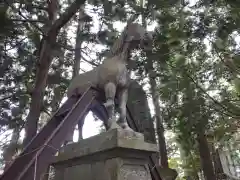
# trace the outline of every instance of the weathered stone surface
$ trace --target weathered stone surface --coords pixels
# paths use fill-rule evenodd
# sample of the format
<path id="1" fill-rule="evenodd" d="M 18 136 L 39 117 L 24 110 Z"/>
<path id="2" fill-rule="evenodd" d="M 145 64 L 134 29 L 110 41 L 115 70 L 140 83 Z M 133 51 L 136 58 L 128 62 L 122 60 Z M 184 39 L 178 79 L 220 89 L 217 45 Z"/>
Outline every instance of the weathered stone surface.
<path id="1" fill-rule="evenodd" d="M 148 178 L 150 178 L 149 174 L 147 170 L 144 166 L 137 166 L 125 164 L 126 165 L 123 165 L 120 169 L 120 179 L 129 180 L 127 179 L 136 180 L 151 180 Z"/>
<path id="2" fill-rule="evenodd" d="M 158 149 L 156 145 L 144 142 L 143 136 L 131 131 L 130 132 L 125 130 L 114 129 L 109 131 L 93 137 L 83 140 L 78 143 L 71 144 L 66 146 L 63 151 L 59 153 L 59 155 L 55 157 L 53 164 L 57 176 L 55 176 L 54 180 L 69 180 L 67 179 L 76 180 L 80 179 L 89 180 L 150 180 L 151 178 L 150 172 L 148 166 L 148 158 L 151 154 L 156 153 Z"/>
<path id="3" fill-rule="evenodd" d="M 115 158 L 113 159 L 109 159 L 105 161 L 105 168 L 107 172 L 106 177 L 107 177 L 106 180 L 108 180 L 117 179 L 118 175 L 118 171 L 119 167 L 120 167 L 117 159 Z"/>
<path id="4" fill-rule="evenodd" d="M 107 174 L 106 170 L 105 169 L 105 165 L 104 161 L 97 161 L 99 162 L 92 163 L 91 166 L 91 170 L 90 174 L 91 172 L 93 176 L 92 175 L 92 180 L 107 180 L 109 179 L 106 174 Z"/>
<path id="5" fill-rule="evenodd" d="M 150 172 L 146 163 L 142 160 L 141 159 L 133 161 L 130 159 L 125 159 L 123 160 L 121 159 L 120 167 L 119 180 L 151 180 L 151 177 Z"/>
<path id="6" fill-rule="evenodd" d="M 154 144 L 144 142 L 144 138 L 142 134 L 131 131 L 124 130 L 120 129 L 113 129 L 108 131 L 92 137 L 82 140 L 77 143 L 72 143 L 67 146 L 55 157 L 54 161 L 58 162 L 76 158 L 78 158 L 97 153 L 109 151 L 117 148 L 121 148 L 125 150 L 140 150 L 143 152 L 153 153 L 158 152 L 158 147 Z"/>
<path id="7" fill-rule="evenodd" d="M 91 164 L 81 164 L 83 165 L 79 165 L 65 168 L 63 178 L 63 180 L 69 180 L 67 179 L 75 180 L 79 180 L 79 178 L 86 180 L 90 180 L 92 179 L 92 175 L 91 171 L 92 169 Z"/>

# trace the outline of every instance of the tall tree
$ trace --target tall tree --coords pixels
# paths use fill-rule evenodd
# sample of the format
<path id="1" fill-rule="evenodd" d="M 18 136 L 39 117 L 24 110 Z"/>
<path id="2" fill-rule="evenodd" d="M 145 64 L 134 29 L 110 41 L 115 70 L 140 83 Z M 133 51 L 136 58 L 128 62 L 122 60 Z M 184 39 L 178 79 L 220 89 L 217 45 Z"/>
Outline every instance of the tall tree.
<path id="1" fill-rule="evenodd" d="M 156 139 L 154 126 L 153 122 L 154 122 L 151 116 L 149 107 L 148 105 L 147 96 L 141 85 L 135 80 L 132 80 L 131 84 L 130 82 L 129 92 L 129 96 L 127 104 L 128 107 L 135 120 L 140 128 L 140 132 L 144 134 L 145 140 L 152 143 L 156 143 Z"/>
<path id="2" fill-rule="evenodd" d="M 80 70 L 80 66 L 82 53 L 81 46 L 82 48 L 82 43 L 83 43 L 85 39 L 84 38 L 84 29 L 87 29 L 83 27 L 87 26 L 86 25 L 86 22 L 83 21 L 84 13 L 84 6 L 82 6 L 79 11 L 78 13 L 77 20 L 77 24 L 76 37 L 75 42 L 74 57 L 72 79 L 79 74 Z M 69 138 L 68 136 L 67 141 L 71 142 L 73 141 L 73 137 L 74 129 L 73 131 L 69 133 Z M 82 128 L 80 128 L 78 129 L 79 133 L 79 138 L 77 139 L 83 139 L 82 136 Z"/>
<path id="3" fill-rule="evenodd" d="M 73 1 L 41 1 L 37 0 L 9 1 L 5 0 L 0 12 L 1 23 L 0 44 L 0 109 L 0 132 L 9 131 L 15 132 L 8 138 L 10 143 L 6 143 L 4 154 L 5 160 L 10 159 L 16 148 L 11 148 L 13 144 L 19 143 L 17 129 L 22 129 L 28 114 L 26 130 L 28 142 L 37 131 L 37 124 L 44 125 L 50 114 L 58 109 L 72 75 L 69 69 L 75 69 L 74 74 L 79 71 L 79 65 L 74 63 L 74 57 L 81 56 L 81 68 L 88 64 L 88 69 L 97 64 L 106 56 L 116 37 L 117 33 L 114 23 L 119 20 L 124 23 L 129 15 L 139 13 L 145 16 L 145 21 L 140 23 L 155 25 L 153 48 L 151 55 L 136 52 L 132 58 L 135 62 L 134 73 L 137 77 L 130 90 L 129 105 L 142 126 L 141 130 L 153 140 L 153 132 L 147 130 L 148 122 L 141 119 L 151 119 L 147 109 L 146 99 L 140 98 L 137 102 L 145 113 L 137 111 L 134 105 L 136 98 L 134 91 L 144 94 L 139 84 L 143 85 L 146 90 L 151 93 L 147 98 L 154 97 L 155 110 L 154 115 L 160 135 L 159 144 L 164 142 L 160 138 L 164 135 L 162 127 L 164 127 L 166 145 L 160 152 L 165 152 L 165 158 L 163 163 L 171 167 L 175 161 L 180 161 L 177 154 L 183 162 L 181 167 L 185 174 L 195 179 L 203 172 L 207 180 L 213 178 L 218 170 L 214 149 L 231 149 L 230 154 L 236 165 L 239 158 L 239 146 L 236 142 L 239 120 L 239 88 L 239 27 L 240 18 L 238 1 L 206 1 L 202 0 L 194 1 L 149 1 L 90 1 L 86 2 L 83 9 L 87 11 L 97 19 L 98 29 L 83 27 L 81 38 L 77 35 L 79 42 L 83 41 L 81 51 L 77 51 L 75 44 L 71 39 L 73 35 L 71 31 L 78 22 L 74 16 L 83 2 L 76 1 L 67 8 L 65 7 Z M 90 48 L 89 42 L 102 47 L 97 53 L 95 48 Z M 170 140 L 168 135 L 173 133 L 176 138 Z M 8 149 L 15 149 L 9 155 L 5 153 Z M 180 151 L 181 155 L 175 152 L 174 159 L 171 155 L 175 151 Z M 178 150 L 173 144 L 175 140 L 179 146 Z M 208 144 L 214 139 L 209 150 Z M 56 15 L 63 14 L 56 20 Z M 152 130 L 152 121 L 150 121 L 150 126 Z"/>
<path id="4" fill-rule="evenodd" d="M 76 13 L 79 8 L 85 1 L 77 1 L 77 0 L 72 3 L 62 15 L 56 20 L 57 2 L 55 1 L 50 1 L 48 5 L 49 11 L 49 20 L 52 25 L 48 28 L 47 32 L 44 36 L 42 42 L 39 52 L 39 57 L 37 70 L 35 83 L 32 91 L 30 108 L 29 113 L 26 120 L 26 128 L 25 126 L 26 135 L 24 141 L 25 146 L 36 134 L 37 130 L 37 125 L 41 110 L 42 102 L 43 98 L 43 94 L 46 84 L 48 73 L 52 60 L 52 47 L 56 42 L 57 36 L 60 30 L 70 19 Z"/>

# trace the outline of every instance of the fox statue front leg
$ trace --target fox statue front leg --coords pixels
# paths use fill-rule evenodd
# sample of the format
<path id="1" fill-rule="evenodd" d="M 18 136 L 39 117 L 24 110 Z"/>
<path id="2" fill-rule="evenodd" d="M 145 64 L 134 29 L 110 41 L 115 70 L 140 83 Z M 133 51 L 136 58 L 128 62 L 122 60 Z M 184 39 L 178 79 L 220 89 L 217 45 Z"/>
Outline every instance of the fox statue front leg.
<path id="1" fill-rule="evenodd" d="M 126 119 L 127 110 L 126 105 L 127 107 L 128 93 L 128 88 L 121 88 L 123 89 L 119 90 L 118 96 L 119 106 L 119 118 L 117 122 L 119 126 L 120 125 L 123 129 L 125 129 L 133 131 L 129 126 Z"/>
<path id="2" fill-rule="evenodd" d="M 115 105 L 114 101 L 116 93 L 116 85 L 114 83 L 110 82 L 108 82 L 104 87 L 105 95 L 106 99 L 106 103 L 104 103 L 105 108 L 106 107 L 109 117 L 106 124 L 107 125 L 107 129 L 110 129 L 119 128 L 119 127 L 116 122 L 115 109 Z"/>

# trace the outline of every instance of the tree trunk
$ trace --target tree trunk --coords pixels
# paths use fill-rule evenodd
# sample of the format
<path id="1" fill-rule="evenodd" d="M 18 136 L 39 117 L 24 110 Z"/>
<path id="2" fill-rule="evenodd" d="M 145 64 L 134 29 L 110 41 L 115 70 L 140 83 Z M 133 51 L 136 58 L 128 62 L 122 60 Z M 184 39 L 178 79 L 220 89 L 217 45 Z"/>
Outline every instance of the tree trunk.
<path id="1" fill-rule="evenodd" d="M 36 80 L 35 82 L 33 91 L 31 96 L 31 100 L 29 113 L 26 120 L 26 124 L 25 129 L 26 135 L 24 141 L 24 145 L 26 146 L 36 134 L 37 132 L 37 126 L 41 110 L 43 98 L 44 91 L 46 84 L 48 73 L 52 60 L 51 56 L 52 56 L 51 51 L 52 47 L 56 42 L 57 36 L 60 30 L 70 19 L 76 13 L 80 6 L 81 5 L 86 1 L 84 0 L 75 0 L 68 8 L 60 17 L 60 18 L 55 21 L 44 38 L 40 52 L 40 56 L 39 58 L 36 76 Z M 50 2 L 54 2 L 56 1 L 52 1 Z"/>
<path id="2" fill-rule="evenodd" d="M 153 102 L 155 112 L 156 122 L 156 128 L 158 139 L 159 148 L 160 156 L 160 162 L 162 167 L 166 168 L 170 167 L 168 165 L 168 159 L 167 152 L 166 143 L 164 135 L 164 130 L 163 123 L 161 115 L 160 106 L 159 100 L 160 100 L 157 90 L 157 84 L 154 76 L 153 75 L 154 73 L 153 62 L 151 58 L 151 54 L 149 53 L 147 53 L 147 64 L 146 71 L 148 74 L 149 79 L 150 83 L 150 90 Z"/>
<path id="3" fill-rule="evenodd" d="M 219 153 L 218 149 L 216 149 L 213 142 L 212 141 L 209 145 L 212 153 L 211 152 L 214 166 L 214 171 L 217 178 L 218 179 L 224 179 L 226 178 L 222 175 L 224 175 L 223 168 L 221 162 Z"/>
<path id="4" fill-rule="evenodd" d="M 74 60 L 73 68 L 73 72 L 72 79 L 79 74 L 80 69 L 81 55 L 82 38 L 81 33 L 82 35 L 83 25 L 83 21 L 81 21 L 81 17 L 85 14 L 83 14 L 83 7 L 82 6 L 79 11 L 78 19 L 78 23 L 75 42 Z M 73 142 L 73 136 L 75 127 L 73 130 L 74 131 L 69 132 L 69 134 L 67 138 L 67 142 Z M 81 137 L 81 138 L 78 139 L 82 139 L 82 127 L 78 127 L 79 137 Z"/>
<path id="5" fill-rule="evenodd" d="M 215 175 L 213 166 L 212 162 L 212 158 L 210 152 L 210 150 L 208 144 L 207 139 L 203 130 L 199 130 L 197 133 L 198 148 L 199 148 L 200 157 L 202 169 L 204 174 L 205 180 L 216 180 L 216 176 Z"/>
<path id="6" fill-rule="evenodd" d="M 81 55 L 82 38 L 82 32 L 84 23 L 81 19 L 84 15 L 84 10 L 82 6 L 79 11 L 78 20 L 78 25 L 76 35 L 75 49 L 74 54 L 75 54 L 73 69 L 73 74 L 72 79 L 79 74 L 80 69 Z"/>
<path id="7" fill-rule="evenodd" d="M 129 91 L 128 90 L 129 95 L 127 103 L 127 105 L 134 118 L 136 122 L 140 128 L 140 132 L 144 134 L 145 140 L 151 143 L 156 143 L 155 129 L 154 128 L 153 120 L 151 117 L 150 111 L 147 100 L 147 96 L 145 92 L 142 87 L 137 81 L 133 80 L 130 84 Z"/>
<path id="8" fill-rule="evenodd" d="M 156 128 L 158 139 L 159 148 L 160 156 L 160 165 L 164 168 L 168 168 L 168 159 L 167 152 L 166 143 L 164 135 L 164 129 L 161 117 L 161 114 L 159 101 L 160 99 L 157 90 L 157 84 L 155 79 L 156 78 L 151 75 L 155 73 L 154 72 L 153 64 L 152 55 L 151 51 L 146 53 L 147 59 L 146 58 L 147 63 L 145 69 L 145 70 L 148 75 L 148 76 L 150 83 L 150 90 L 154 106 L 156 122 Z M 146 22 L 144 14 L 144 12 L 142 12 L 142 21 L 143 27 L 147 28 L 146 27 Z M 143 2 L 144 1 L 140 2 L 143 3 Z"/>
<path id="9" fill-rule="evenodd" d="M 62 99 L 63 93 L 61 92 L 61 88 L 59 87 L 55 87 L 53 91 L 54 95 L 53 98 L 51 102 L 51 114 L 55 113 L 58 109 L 61 101 Z"/>
<path id="10" fill-rule="evenodd" d="M 128 97 L 127 106 L 129 109 L 135 121 L 140 128 L 139 131 L 144 134 L 144 137 L 146 141 L 147 142 L 156 144 L 156 138 L 155 134 L 154 123 L 150 113 L 150 110 L 148 105 L 147 96 L 145 92 L 142 87 L 137 81 L 133 80 L 130 84 L 128 92 L 129 96 Z M 157 153 L 152 156 L 153 157 L 155 162 L 154 163 L 158 164 L 159 159 L 159 155 Z"/>
<path id="11" fill-rule="evenodd" d="M 180 159 L 181 157 L 184 172 L 184 176 L 186 177 L 190 177 L 190 179 L 197 180 L 199 180 L 199 178 L 198 174 L 199 170 L 195 165 L 193 161 L 194 161 L 194 159 L 191 151 L 189 155 L 189 153 L 186 153 L 186 152 L 183 148 L 182 144 L 178 143 L 180 154 Z M 192 163 L 192 167 L 190 168 L 188 168 L 190 163 L 191 165 Z"/>
<path id="12" fill-rule="evenodd" d="M 52 46 L 49 43 L 56 42 L 56 38 L 49 42 L 46 41 L 48 40 L 43 38 L 41 46 L 39 52 L 40 52 L 39 56 L 39 60 L 37 66 L 37 70 L 35 86 L 33 90 L 31 98 L 32 98 L 31 104 L 30 107 L 30 111 L 28 115 L 25 129 L 26 131 L 26 137 L 24 141 L 24 147 L 29 142 L 32 137 L 34 137 L 37 132 L 38 122 L 41 111 L 43 99 L 43 95 L 46 83 L 44 80 L 47 79 L 48 70 L 50 66 L 52 59 L 51 54 L 52 50 Z M 55 20 L 56 20 L 57 4 L 57 0 L 52 0 L 54 1 L 47 1 L 48 5 L 47 9 L 48 15 L 48 22 L 46 22 L 45 27 L 45 31 L 47 32 L 50 28 Z M 48 62 L 45 64 L 41 63 L 41 60 Z"/>
<path id="13" fill-rule="evenodd" d="M 17 151 L 19 136 L 20 138 L 20 131 L 18 127 L 14 128 L 10 142 L 6 149 L 5 149 L 3 153 L 3 157 L 5 164 L 4 170 L 6 170 L 11 163 L 13 159 L 13 157 Z"/>

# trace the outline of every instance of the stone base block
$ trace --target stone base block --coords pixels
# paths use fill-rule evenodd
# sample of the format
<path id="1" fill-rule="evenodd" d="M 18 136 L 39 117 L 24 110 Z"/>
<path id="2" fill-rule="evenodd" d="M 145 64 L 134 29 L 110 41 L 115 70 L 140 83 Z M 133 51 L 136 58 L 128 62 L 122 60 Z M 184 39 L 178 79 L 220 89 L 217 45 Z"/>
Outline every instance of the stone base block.
<path id="1" fill-rule="evenodd" d="M 54 159 L 52 165 L 55 169 L 55 173 L 54 180 L 151 180 L 150 172 L 148 166 L 148 159 L 151 154 L 157 153 L 158 149 L 155 144 L 151 144 L 144 142 L 143 136 L 132 132 L 116 129 L 114 129 L 90 138 L 82 140 L 80 142 L 71 144 L 66 146 L 63 151 L 58 154 Z"/>

